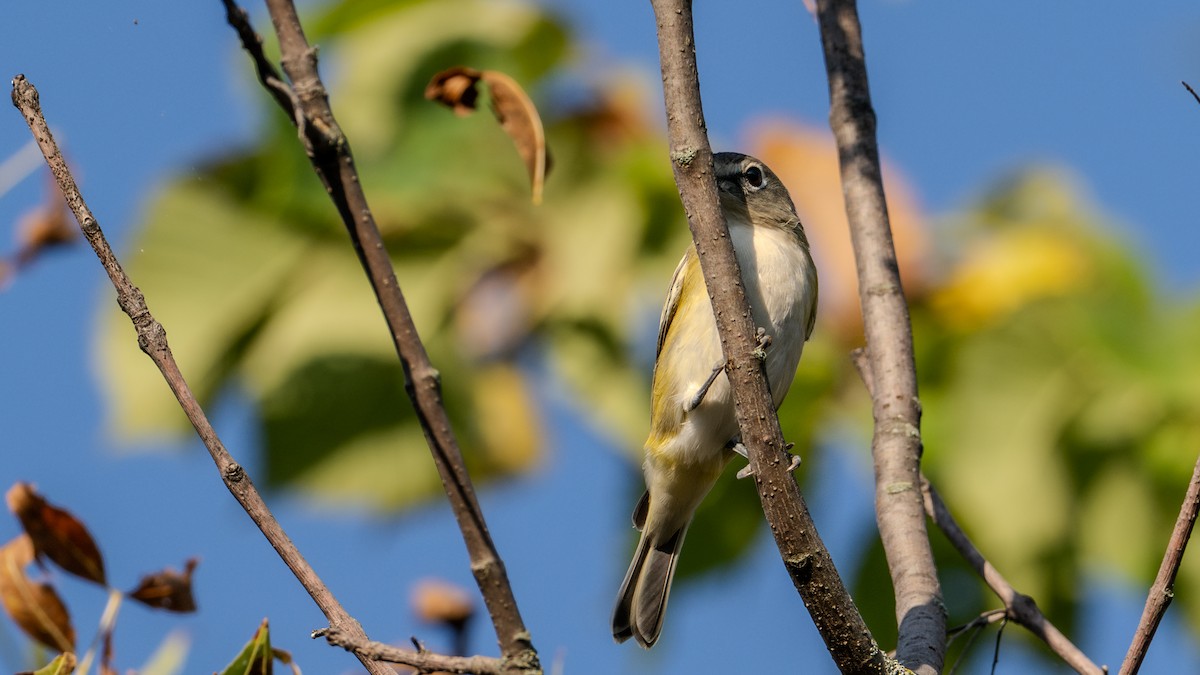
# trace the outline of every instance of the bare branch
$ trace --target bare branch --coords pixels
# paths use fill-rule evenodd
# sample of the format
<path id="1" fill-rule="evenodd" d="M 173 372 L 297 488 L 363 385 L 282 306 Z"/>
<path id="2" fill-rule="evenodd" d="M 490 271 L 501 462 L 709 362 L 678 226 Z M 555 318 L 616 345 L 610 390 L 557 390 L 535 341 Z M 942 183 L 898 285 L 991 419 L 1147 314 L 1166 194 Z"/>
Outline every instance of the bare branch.
<path id="1" fill-rule="evenodd" d="M 926 478 L 922 475 L 922 489 L 928 514 L 960 554 L 1001 600 L 1004 604 L 1007 618 L 1022 626 L 1046 643 L 1048 647 L 1075 671 L 1087 675 L 1101 675 L 1107 671 L 1094 663 L 1043 615 L 1034 599 L 1015 590 L 1007 580 L 986 560 L 958 525 L 940 496 Z"/>
<path id="2" fill-rule="evenodd" d="M 1121 675 L 1131 675 L 1139 670 L 1158 627 L 1174 596 L 1174 582 L 1187 544 L 1190 538 L 1200 506 L 1200 457 L 1198 459 L 1166 551 L 1155 580 L 1148 594 L 1148 598 L 1132 642 L 1120 670 Z M 1200 104 L 1200 95 L 1184 80 L 1182 84 Z"/>
<path id="3" fill-rule="evenodd" d="M 348 140 L 334 118 L 318 69 L 316 49 L 308 44 L 292 0 L 267 0 L 267 6 L 280 44 L 283 69 L 292 85 L 287 96 L 280 96 L 274 82 L 263 79 L 267 89 L 297 126 L 312 164 L 341 217 L 378 300 L 405 374 L 408 391 L 469 553 L 473 573 L 495 627 L 507 672 L 541 673 L 541 666 L 520 614 L 503 562 L 490 535 L 441 399 L 440 380 L 421 341 L 360 182 Z M 231 21 L 256 64 L 264 62 L 260 41 L 246 23 L 244 12 L 227 11 Z M 223 0 L 228 8 L 232 0 Z"/>
<path id="4" fill-rule="evenodd" d="M 24 117 L 85 237 L 95 252 L 116 290 L 119 306 L 130 318 L 137 333 L 139 347 L 154 361 L 213 459 L 224 483 L 333 626 L 349 634 L 366 640 L 361 627 L 343 608 L 303 557 L 271 513 L 242 466 L 236 462 L 220 440 L 184 378 L 172 354 L 164 327 L 152 316 L 141 292 L 128 278 L 78 189 L 77 185 L 57 146 L 42 114 L 37 89 L 22 75 L 17 75 L 12 82 L 12 100 Z M 361 659 L 368 671 L 376 675 L 392 675 L 389 668 Z"/>
<path id="5" fill-rule="evenodd" d="M 1139 670 L 1157 629 L 1174 596 L 1174 582 L 1200 508 L 1200 458 L 1198 458 L 1165 554 L 1154 582 L 1150 589 L 1145 607 L 1131 645 L 1120 670 L 1121 675 L 1131 675 Z"/>
<path id="6" fill-rule="evenodd" d="M 340 647 L 360 657 L 376 661 L 401 664 L 413 667 L 423 673 L 432 672 L 479 675 L 502 675 L 507 672 L 502 659 L 480 656 L 450 656 L 431 653 L 423 650 L 416 651 L 399 648 L 383 643 L 370 641 L 334 628 L 325 628 L 313 632 L 312 638 L 324 637 L 330 645 Z"/>
<path id="7" fill-rule="evenodd" d="M 858 273 L 859 291 L 872 374 L 877 387 L 873 398 L 874 436 L 872 444 L 876 484 L 876 517 L 894 588 L 899 629 L 897 659 L 920 674 L 941 672 L 945 653 L 945 610 L 926 528 L 919 478 L 921 452 L 920 415 L 910 320 L 900 280 L 885 201 L 861 32 L 855 0 L 817 0 L 818 18 L 828 76 L 831 106 L 830 123 L 838 145 L 843 191 Z"/>
<path id="8" fill-rule="evenodd" d="M 1041 612 L 1033 598 L 1020 593 L 992 566 L 962 530 L 937 492 L 923 473 L 920 477 L 925 511 L 959 553 L 1001 600 L 1005 607 L 1003 614 L 1041 639 L 1066 663 L 1080 673 L 1087 675 L 1098 675 L 1107 671 L 1095 664 L 1051 623 Z M 869 393 L 875 397 L 874 381 L 865 349 L 856 349 L 852 354 L 852 360 Z M 986 613 L 985 618 L 994 614 Z"/>
<path id="9" fill-rule="evenodd" d="M 787 569 L 839 669 L 847 673 L 886 673 L 890 660 L 879 649 L 846 590 L 816 529 L 792 473 L 774 406 L 765 381 L 761 360 L 755 356 L 755 331 L 742 284 L 733 282 L 741 277 L 724 218 L 718 205 L 712 158 L 701 107 L 690 0 L 651 0 L 656 15 L 672 166 L 698 252 L 727 362 L 741 436 L 746 446 L 761 502 Z"/>
<path id="10" fill-rule="evenodd" d="M 286 111 L 291 111 L 293 117 L 299 113 L 299 104 L 276 67 L 266 56 L 262 48 L 262 39 L 252 28 L 248 14 L 232 0 L 221 0 L 225 6 L 227 23 L 235 29 L 242 44 L 253 60 L 260 83 L 275 97 L 277 103 Z"/>

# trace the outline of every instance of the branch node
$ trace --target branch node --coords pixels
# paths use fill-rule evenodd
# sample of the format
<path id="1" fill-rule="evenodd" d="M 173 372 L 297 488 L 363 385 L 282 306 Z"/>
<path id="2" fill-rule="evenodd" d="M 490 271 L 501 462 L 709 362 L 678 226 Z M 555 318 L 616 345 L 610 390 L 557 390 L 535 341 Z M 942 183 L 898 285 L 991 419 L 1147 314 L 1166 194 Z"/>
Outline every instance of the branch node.
<path id="1" fill-rule="evenodd" d="M 682 168 L 689 167 L 699 153 L 698 149 L 688 146 L 684 146 L 670 152 L 670 157 L 671 161 Z"/>
<path id="2" fill-rule="evenodd" d="M 223 476 L 226 482 L 230 484 L 237 484 L 242 482 L 246 476 L 244 469 L 239 463 L 233 462 L 224 467 Z"/>

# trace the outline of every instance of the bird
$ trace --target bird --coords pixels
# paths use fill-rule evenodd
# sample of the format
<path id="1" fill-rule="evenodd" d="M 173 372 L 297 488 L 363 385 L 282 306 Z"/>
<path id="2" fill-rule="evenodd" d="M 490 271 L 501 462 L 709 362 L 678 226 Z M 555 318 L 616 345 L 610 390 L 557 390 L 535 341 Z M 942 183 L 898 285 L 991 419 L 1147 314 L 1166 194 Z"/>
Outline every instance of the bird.
<path id="1" fill-rule="evenodd" d="M 612 617 L 613 635 L 618 644 L 632 638 L 645 649 L 651 648 L 660 636 L 677 560 L 694 513 L 740 447 L 732 393 L 724 371 L 725 361 L 695 244 L 691 245 L 677 265 L 660 319 L 651 391 L 651 420 L 643 467 L 646 490 L 633 511 L 633 525 L 642 532 L 631 563 L 620 587 Z M 806 235 L 788 191 L 774 172 L 753 156 L 723 151 L 712 156 L 719 199 L 741 271 L 744 289 L 765 355 L 766 378 L 776 409 L 782 402 L 795 376 L 804 345 L 812 333 L 816 315 L 818 282 Z"/>

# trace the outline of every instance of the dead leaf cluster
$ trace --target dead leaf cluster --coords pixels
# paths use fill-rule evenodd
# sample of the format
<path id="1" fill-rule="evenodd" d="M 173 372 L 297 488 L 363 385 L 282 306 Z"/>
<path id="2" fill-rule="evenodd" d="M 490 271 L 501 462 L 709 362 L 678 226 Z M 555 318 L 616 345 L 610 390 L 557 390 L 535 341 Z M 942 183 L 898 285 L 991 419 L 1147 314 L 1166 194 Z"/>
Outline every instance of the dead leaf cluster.
<path id="1" fill-rule="evenodd" d="M 18 482 L 5 494 L 8 508 L 17 517 L 23 532 L 0 547 L 0 603 L 13 620 L 31 639 L 65 656 L 73 654 L 76 648 L 76 635 L 68 608 L 52 584 L 50 563 L 66 572 L 108 590 L 108 583 L 103 556 L 95 540 L 84 524 L 70 512 L 50 503 L 30 483 Z M 198 560 L 192 559 L 185 564 L 183 573 L 170 568 L 144 576 L 132 591 L 116 593 L 150 607 L 176 612 L 193 612 L 196 608 L 190 581 Z M 113 620 L 102 627 L 100 638 L 104 644 L 99 672 L 116 672 L 111 665 Z M 69 672 L 75 666 L 60 658 L 51 663 L 57 669 L 49 672 Z M 38 579 L 28 573 L 31 566 L 41 571 Z"/>

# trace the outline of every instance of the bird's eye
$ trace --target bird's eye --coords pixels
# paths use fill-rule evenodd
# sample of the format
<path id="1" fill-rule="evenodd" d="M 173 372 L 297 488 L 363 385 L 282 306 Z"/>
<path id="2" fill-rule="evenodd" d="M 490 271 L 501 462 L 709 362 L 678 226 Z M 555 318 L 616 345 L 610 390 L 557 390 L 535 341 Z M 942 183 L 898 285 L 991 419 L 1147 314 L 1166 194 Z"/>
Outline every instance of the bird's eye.
<path id="1" fill-rule="evenodd" d="M 752 164 L 745 169 L 743 174 L 747 185 L 753 190 L 757 190 L 763 188 L 766 183 L 766 178 L 761 167 L 757 165 Z"/>

